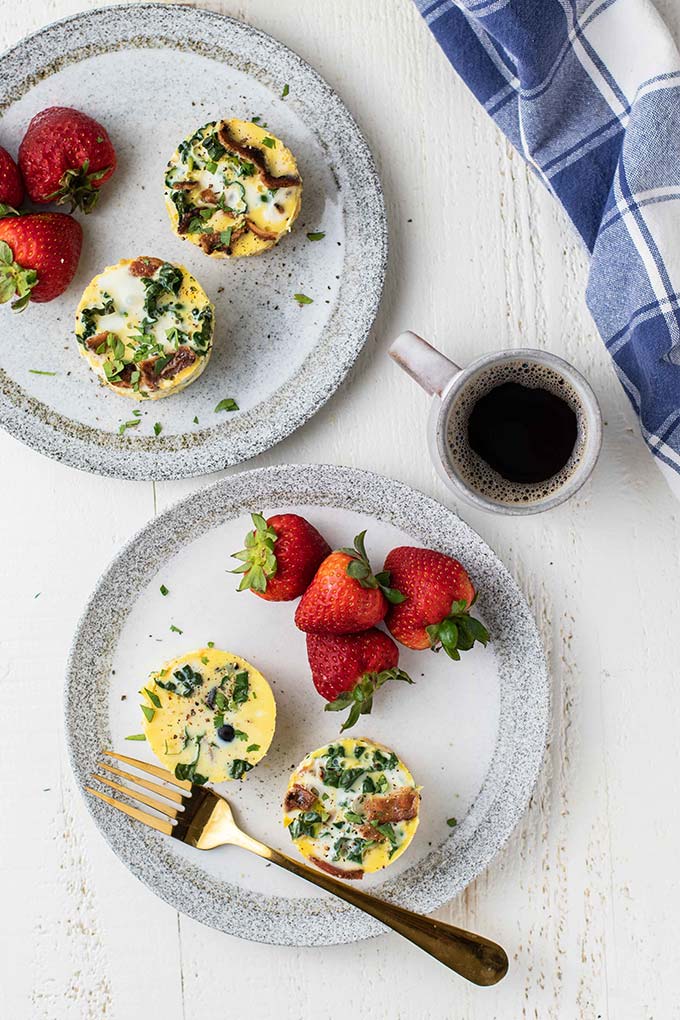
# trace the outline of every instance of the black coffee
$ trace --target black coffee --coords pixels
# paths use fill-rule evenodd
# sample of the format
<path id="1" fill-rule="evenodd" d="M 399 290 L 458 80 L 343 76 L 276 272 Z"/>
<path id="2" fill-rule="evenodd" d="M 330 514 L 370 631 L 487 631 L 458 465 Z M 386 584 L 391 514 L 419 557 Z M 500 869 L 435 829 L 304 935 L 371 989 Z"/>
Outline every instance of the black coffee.
<path id="1" fill-rule="evenodd" d="M 512 380 L 495 386 L 477 400 L 470 413 L 467 425 L 468 441 L 472 449 L 494 470 L 509 482 L 529 484 L 543 482 L 558 474 L 570 459 L 577 441 L 578 424 L 575 412 L 558 394 L 540 387 L 528 387 Z"/>

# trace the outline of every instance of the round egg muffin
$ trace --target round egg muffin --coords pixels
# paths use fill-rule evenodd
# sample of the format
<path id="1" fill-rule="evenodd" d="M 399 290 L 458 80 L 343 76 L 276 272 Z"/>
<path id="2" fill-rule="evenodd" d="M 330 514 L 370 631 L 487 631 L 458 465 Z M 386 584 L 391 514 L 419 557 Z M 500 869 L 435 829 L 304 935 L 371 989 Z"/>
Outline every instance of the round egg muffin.
<path id="1" fill-rule="evenodd" d="M 178 657 L 150 676 L 149 684 L 140 691 L 146 701 L 142 706 L 146 739 L 163 767 L 174 773 L 177 778 L 200 784 L 243 778 L 267 753 L 273 737 L 276 719 L 276 707 L 273 693 L 266 679 L 249 663 L 240 657 L 219 649 L 205 647 Z"/>
<path id="2" fill-rule="evenodd" d="M 103 382 L 117 393 L 136 399 L 158 399 L 180 391 L 198 378 L 206 367 L 212 350 L 214 325 L 214 308 L 202 287 L 185 268 L 156 258 L 142 256 L 133 260 L 125 259 L 96 276 L 87 287 L 77 309 L 75 330 L 80 352 Z"/>
<path id="3" fill-rule="evenodd" d="M 165 177 L 166 204 L 173 228 L 178 235 L 187 239 L 213 258 L 253 255 L 272 247 L 290 230 L 300 210 L 302 186 L 295 158 L 280 140 L 255 123 L 232 119 L 206 124 L 181 143 L 168 164 Z"/>
<path id="4" fill-rule="evenodd" d="M 367 738 L 344 738 L 309 753 L 291 776 L 284 802 L 284 824 L 300 852 L 322 870 L 344 879 L 361 879 L 365 874 L 382 870 L 404 853 L 417 830 L 420 794 L 408 769 L 392 750 Z"/>

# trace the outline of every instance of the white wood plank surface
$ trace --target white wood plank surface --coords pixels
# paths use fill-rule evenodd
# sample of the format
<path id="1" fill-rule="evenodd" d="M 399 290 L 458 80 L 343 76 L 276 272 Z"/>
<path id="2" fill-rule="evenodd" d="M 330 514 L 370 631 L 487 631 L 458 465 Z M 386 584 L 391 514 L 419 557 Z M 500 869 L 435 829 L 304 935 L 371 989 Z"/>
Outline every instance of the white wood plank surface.
<path id="1" fill-rule="evenodd" d="M 221 0 L 209 6 L 261 27 L 298 51 L 336 87 L 364 129 L 379 164 L 390 217 L 391 257 L 384 302 L 371 339 L 346 384 L 312 422 L 257 463 L 324 461 L 375 469 L 449 502 L 428 461 L 424 432 L 427 399 L 384 355 L 389 338 L 405 327 L 415 328 L 463 364 L 481 351 L 522 345 L 544 347 L 568 358 L 588 376 L 601 399 L 606 423 L 603 456 L 592 480 L 570 504 L 537 518 L 503 520 L 460 506 L 461 515 L 500 553 L 532 602 L 550 658 L 554 682 L 554 731 L 546 766 L 529 810 L 509 844 L 485 874 L 439 916 L 498 938 L 510 951 L 512 972 L 495 990 L 474 989 L 393 936 L 354 946 L 300 950 L 247 944 L 180 917 L 130 876 L 98 836 L 69 774 L 61 719 L 64 664 L 75 623 L 94 581 L 121 544 L 153 514 L 206 480 L 158 484 L 116 482 L 73 472 L 0 435 L 1 499 L 0 680 L 4 724 L 0 736 L 0 1016 L 20 1020 L 135 1020 L 149 1015 L 175 1020 L 242 1014 L 254 1020 L 330 1020 L 340 1016 L 420 1020 L 455 1017 L 473 1020 L 664 1020 L 680 1016 L 677 976 L 680 971 L 677 778 L 680 771 L 678 664 L 680 511 L 642 443 L 632 414 L 584 306 L 587 261 L 564 217 L 456 77 L 409 0 Z M 51 20 L 98 5 L 80 0 L 0 0 L 0 44 L 3 48 Z M 674 30 L 680 29 L 680 5 L 668 0 L 659 5 Z M 414 186 L 416 166 L 429 180 L 428 194 Z M 0 318 L 1 343 L 11 342 L 6 310 Z"/>

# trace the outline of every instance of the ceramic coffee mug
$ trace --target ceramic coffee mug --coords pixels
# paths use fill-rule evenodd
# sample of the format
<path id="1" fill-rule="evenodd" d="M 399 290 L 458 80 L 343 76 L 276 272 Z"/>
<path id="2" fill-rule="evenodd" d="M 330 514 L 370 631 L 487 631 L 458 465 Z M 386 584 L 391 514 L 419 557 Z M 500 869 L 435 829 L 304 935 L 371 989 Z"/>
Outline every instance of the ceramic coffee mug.
<path id="1" fill-rule="evenodd" d="M 602 422 L 598 402 L 590 386 L 579 372 L 562 359 L 541 350 L 527 349 L 508 350 L 484 355 L 462 369 L 413 332 L 401 333 L 389 348 L 390 356 L 433 397 L 428 426 L 429 449 L 437 471 L 450 489 L 476 506 L 489 511 L 514 515 L 532 514 L 553 508 L 572 496 L 588 478 L 598 458 L 602 437 Z M 540 387 L 559 396 L 575 412 L 578 435 L 570 459 L 555 475 L 545 481 L 529 483 L 507 481 L 473 450 L 468 441 L 468 419 L 475 404 L 495 387 L 506 382 L 515 382 L 530 387 Z"/>

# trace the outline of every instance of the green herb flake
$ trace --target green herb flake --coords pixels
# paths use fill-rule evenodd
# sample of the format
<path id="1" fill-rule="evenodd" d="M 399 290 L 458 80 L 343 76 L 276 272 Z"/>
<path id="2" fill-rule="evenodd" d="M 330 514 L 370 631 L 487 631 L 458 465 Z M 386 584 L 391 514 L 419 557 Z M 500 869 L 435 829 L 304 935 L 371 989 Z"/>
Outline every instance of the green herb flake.
<path id="1" fill-rule="evenodd" d="M 455 827 L 458 823 L 457 824 L 457 820 L 455 817 L 451 817 L 446 820 L 446 824 L 451 828 Z"/>
<path id="2" fill-rule="evenodd" d="M 161 432 L 163 427 L 161 423 L 157 422 L 155 422 L 153 428 L 154 432 L 155 436 L 159 436 Z"/>
<path id="3" fill-rule="evenodd" d="M 297 293 L 293 295 L 294 299 L 298 304 L 299 306 L 308 305 L 314 303 L 312 298 L 302 293 Z"/>
<path id="4" fill-rule="evenodd" d="M 281 98 L 284 99 L 288 96 L 290 91 L 289 85 L 287 82 L 283 87 L 281 95 Z"/>
<path id="5" fill-rule="evenodd" d="M 56 376 L 59 374 L 54 371 L 47 371 L 41 370 L 29 369 L 29 373 L 33 374 L 45 376 Z"/>
<path id="6" fill-rule="evenodd" d="M 193 421 L 194 424 L 198 424 L 199 422 L 199 420 L 197 416 L 194 416 Z"/>
<path id="7" fill-rule="evenodd" d="M 271 149 L 275 147 L 276 143 L 276 140 L 268 136 L 267 136 L 262 139 L 262 144 Z"/>
<path id="8" fill-rule="evenodd" d="M 183 630 L 177 627 L 174 624 L 170 626 L 170 631 L 174 633 L 183 634 Z"/>
<path id="9" fill-rule="evenodd" d="M 136 427 L 140 424 L 140 419 L 137 419 L 125 422 L 122 422 L 118 430 L 119 434 L 122 435 L 124 434 L 126 430 Z"/>
<path id="10" fill-rule="evenodd" d="M 232 398 L 225 398 L 218 403 L 214 409 L 215 413 L 223 411 L 238 411 L 239 407 L 236 401 Z"/>
<path id="11" fill-rule="evenodd" d="M 169 589 L 163 584 L 161 584 L 159 589 L 162 596 L 167 596 L 169 593 Z"/>
<path id="12" fill-rule="evenodd" d="M 157 694 L 151 691 L 147 688 L 143 688 L 140 693 L 144 693 L 148 698 L 152 704 L 155 708 L 161 708 L 161 702 Z"/>
<path id="13" fill-rule="evenodd" d="M 146 741 L 146 734 L 132 734 L 134 735 L 129 735 L 124 738 L 125 740 L 134 741 Z"/>
<path id="14" fill-rule="evenodd" d="M 207 647 L 210 648 L 214 648 L 214 642 L 210 641 L 207 642 Z"/>
<path id="15" fill-rule="evenodd" d="M 309 241 L 319 241 L 325 238 L 325 232 L 321 231 L 317 232 L 308 232 L 306 235 Z"/>
<path id="16" fill-rule="evenodd" d="M 261 746 L 262 745 L 256 744 L 250 744 L 246 749 L 246 753 L 255 752 L 260 750 Z"/>
<path id="17" fill-rule="evenodd" d="M 250 763 L 244 760 L 238 759 L 234 759 L 231 763 L 229 773 L 231 778 L 238 780 L 242 779 L 243 775 L 252 770 L 254 766 Z"/>
<path id="18" fill-rule="evenodd" d="M 152 721 L 155 715 L 155 709 L 143 704 L 139 706 L 148 722 Z"/>

